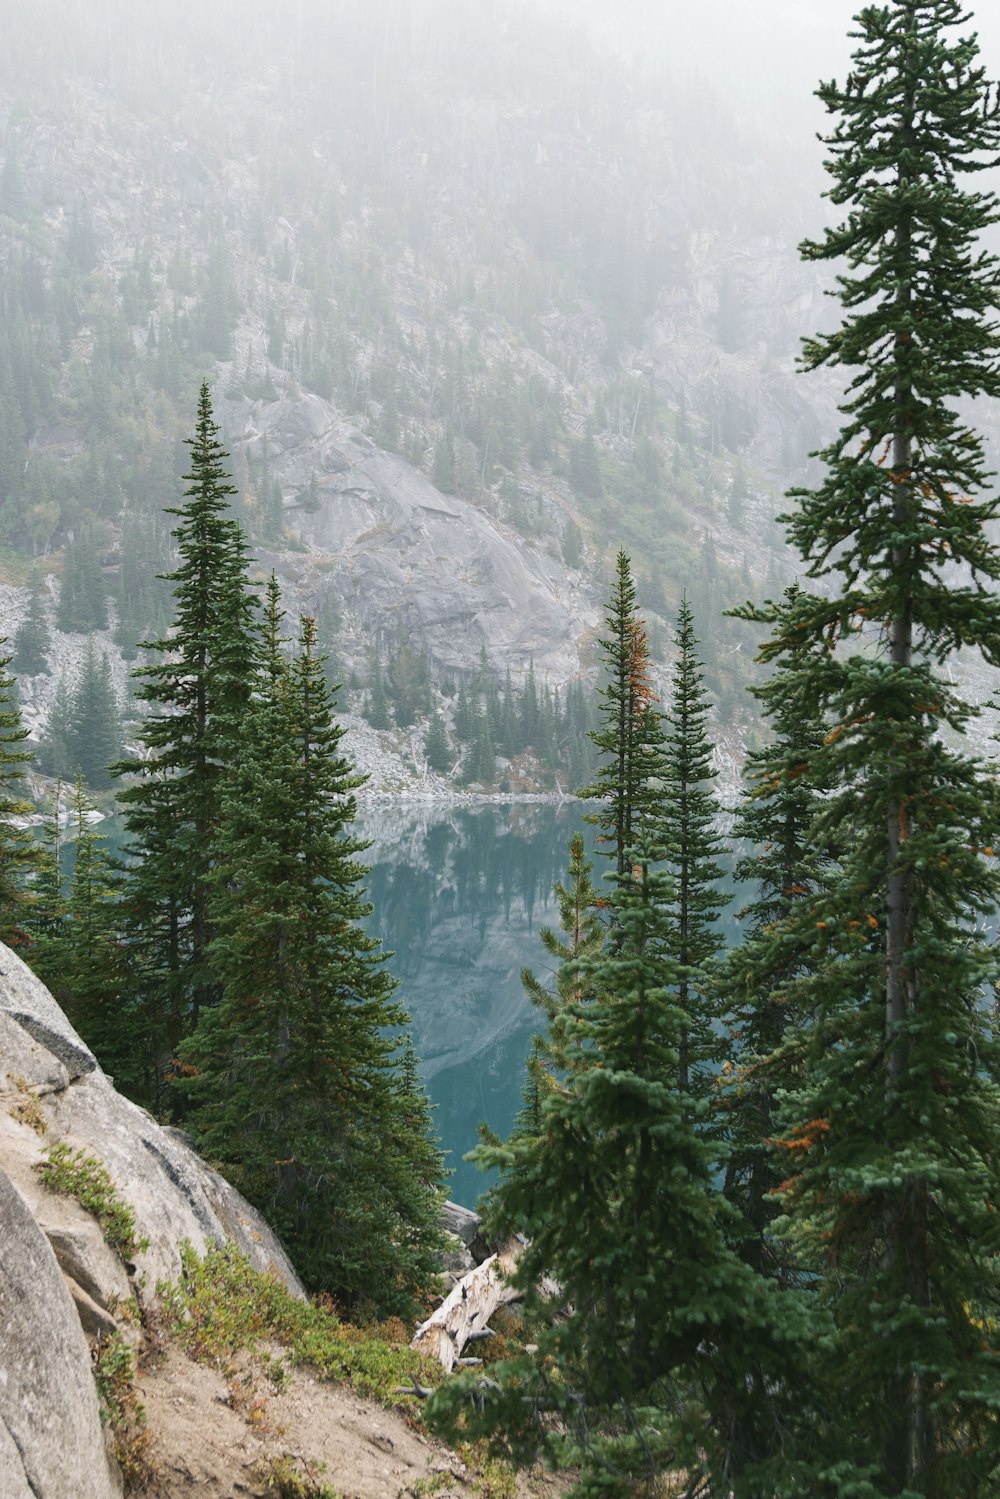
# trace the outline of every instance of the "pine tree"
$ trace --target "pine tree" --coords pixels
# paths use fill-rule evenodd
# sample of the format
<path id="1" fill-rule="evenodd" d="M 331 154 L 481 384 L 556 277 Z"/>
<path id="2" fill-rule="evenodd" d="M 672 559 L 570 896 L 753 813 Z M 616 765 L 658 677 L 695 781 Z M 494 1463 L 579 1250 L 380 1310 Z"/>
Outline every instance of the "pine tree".
<path id="1" fill-rule="evenodd" d="M 105 630 L 108 622 L 106 593 L 98 556 L 98 536 L 93 522 L 86 521 L 78 527 L 65 549 L 57 618 L 59 629 L 70 632 L 88 632 Z"/>
<path id="2" fill-rule="evenodd" d="M 391 719 L 382 668 L 380 653 L 376 647 L 371 653 L 370 658 L 371 688 L 365 716 L 372 727 L 383 730 L 391 727 Z"/>
<path id="3" fill-rule="evenodd" d="M 812 940 L 812 1022 L 800 1038 L 807 1064 L 804 1085 L 789 1099 L 781 1131 L 793 1170 L 782 1195 L 804 1258 L 837 1325 L 824 1365 L 835 1429 L 824 1471 L 825 1492 L 947 1498 L 992 1493 L 1000 1480 L 995 1418 L 1000 1378 L 990 1332 L 1000 1289 L 996 1252 L 998 1057 L 981 996 L 997 962 L 980 924 L 997 906 L 998 880 L 987 859 L 997 822 L 995 784 L 983 765 L 954 744 L 975 712 L 943 669 L 960 646 L 1000 665 L 1000 556 L 986 533 L 1000 502 L 983 496 L 988 480 L 981 442 L 957 410 L 976 395 L 1000 396 L 997 259 L 977 248 L 977 237 L 1000 218 L 1000 202 L 969 186 L 969 175 L 995 162 L 1000 145 L 997 101 L 978 64 L 975 37 L 953 40 L 950 30 L 964 19 L 958 0 L 896 0 L 860 13 L 852 72 L 845 85 L 823 84 L 818 94 L 836 121 L 829 138 L 830 196 L 845 218 L 803 249 L 808 260 L 847 260 L 837 282 L 845 316 L 839 330 L 806 342 L 805 366 L 842 366 L 850 379 L 843 431 L 819 456 L 827 471 L 815 489 L 798 491 L 789 529 L 812 577 L 829 579 L 821 595 L 759 612 L 776 627 L 763 657 L 782 663 L 771 700 L 782 712 L 830 725 L 825 744 L 806 759 L 806 773 L 825 789 L 824 836 L 843 849 L 837 878 L 796 913 L 794 941 Z"/>
<path id="4" fill-rule="evenodd" d="M 729 897 L 718 888 L 723 872 L 717 861 L 723 852 L 722 842 L 714 827 L 719 808 L 709 788 L 714 775 L 707 732 L 708 702 L 703 689 L 692 610 L 684 597 L 679 610 L 676 642 L 678 653 L 669 703 L 664 719 L 663 771 L 655 784 L 660 795 L 655 813 L 666 858 L 665 867 L 673 878 L 673 893 L 668 904 L 667 951 L 678 966 L 678 1002 L 681 1009 L 694 1016 L 694 1032 L 682 1031 L 679 1059 L 679 1080 L 682 1090 L 705 1083 L 705 1065 L 718 1054 L 717 1033 L 711 1023 L 718 1006 L 708 999 L 714 960 L 724 944 L 717 920 Z"/>
<path id="5" fill-rule="evenodd" d="M 48 668 L 47 657 L 51 642 L 49 627 L 45 609 L 44 586 L 40 574 L 36 571 L 32 576 L 28 613 L 26 618 L 16 631 L 14 638 L 13 669 L 19 674 L 25 676 L 46 672 Z"/>
<path id="6" fill-rule="evenodd" d="M 46 723 L 44 739 L 38 753 L 39 767 L 43 773 L 64 781 L 76 775 L 72 729 L 73 704 L 71 691 L 65 677 L 59 677 Z"/>
<path id="7" fill-rule="evenodd" d="M 795 1034 L 808 1024 L 811 1011 L 811 961 L 816 929 L 803 928 L 797 917 L 827 884 L 834 870 L 833 850 L 823 849 L 821 789 L 806 771 L 825 738 L 822 725 L 802 716 L 800 703 L 777 701 L 771 715 L 772 740 L 746 756 L 743 797 L 734 828 L 734 838 L 750 846 L 733 870 L 738 884 L 756 886 L 753 898 L 738 913 L 744 940 L 728 954 L 720 986 L 732 1040 L 722 1109 L 727 1118 L 726 1195 L 742 1209 L 742 1254 L 762 1273 L 793 1281 L 798 1275 L 786 1244 L 771 1229 L 782 1210 L 777 1193 L 786 1175 L 782 1152 L 775 1149 L 779 1093 L 795 1092 L 802 1084 L 803 1049 Z M 804 595 L 797 585 L 785 591 L 784 606 L 794 612 Z M 754 692 L 767 706 L 772 693 L 767 683 Z"/>
<path id="8" fill-rule="evenodd" d="M 140 1087 L 145 1065 L 144 1037 L 136 1029 L 123 997 L 130 989 L 125 956 L 118 938 L 121 884 L 104 837 L 94 831 L 90 821 L 92 806 L 87 798 L 82 779 L 78 778 L 72 800 L 73 815 L 72 866 L 60 947 L 60 981 L 69 1018 L 105 1068 L 126 1091 Z"/>
<path id="9" fill-rule="evenodd" d="M 448 775 L 452 766 L 452 756 L 444 723 L 440 715 L 436 712 L 431 719 L 424 740 L 424 752 L 428 767 L 437 774 Z"/>
<path id="10" fill-rule="evenodd" d="M 111 675 L 110 663 L 106 654 L 97 659 L 92 639 L 88 638 L 87 649 L 82 672 L 72 696 L 69 741 L 69 749 L 73 764 L 93 790 L 106 790 L 114 784 L 113 766 L 119 761 L 123 750 L 120 709 Z"/>
<path id="11" fill-rule="evenodd" d="M 164 1066 L 205 1005 L 217 1002 L 218 991 L 207 960 L 211 937 L 207 899 L 220 820 L 220 788 L 239 741 L 241 714 L 249 699 L 256 657 L 255 609 L 247 578 L 247 559 L 240 529 L 229 513 L 227 500 L 236 492 L 226 471 L 207 384 L 202 385 L 183 506 L 167 511 L 179 519 L 174 533 L 179 565 L 167 578 L 174 585 L 175 613 L 170 635 L 144 646 L 161 658 L 137 669 L 138 698 L 152 710 L 140 732 L 147 758 L 119 763 L 116 773 L 133 777 L 120 794 L 128 835 L 129 875 L 124 914 L 160 1063 Z"/>
<path id="12" fill-rule="evenodd" d="M 28 900 L 26 883 L 37 867 L 37 851 L 33 841 L 25 828 L 17 826 L 14 819 L 23 817 L 33 810 L 20 793 L 24 777 L 24 768 L 32 759 L 31 753 L 20 748 L 27 736 L 21 720 L 16 691 L 16 680 L 8 671 L 13 655 L 5 650 L 6 641 L 0 638 L 0 940 L 11 946 L 22 946 L 26 939 L 24 924 Z"/>
<path id="13" fill-rule="evenodd" d="M 31 901 L 25 912 L 24 925 L 29 941 L 25 956 L 32 969 L 46 985 L 59 1004 L 65 1009 L 67 999 L 65 950 L 68 907 L 63 888 L 62 855 L 64 840 L 63 823 L 66 811 L 66 787 L 58 779 L 54 790 L 52 816 L 43 823 L 37 848 L 35 876 L 31 884 Z"/>
<path id="14" fill-rule="evenodd" d="M 617 874 L 623 877 L 628 866 L 628 851 L 636 845 L 641 821 L 656 805 L 658 790 L 650 783 L 663 773 L 663 729 L 649 675 L 648 644 L 645 629 L 636 609 L 636 595 L 628 556 L 619 551 L 615 581 L 606 613 L 607 636 L 600 639 L 607 684 L 597 690 L 601 701 L 597 712 L 605 726 L 591 733 L 591 739 L 603 757 L 593 784 L 578 794 L 588 798 L 600 798 L 606 805 L 588 819 L 602 828 L 601 841 L 610 844 Z"/>
<path id="15" fill-rule="evenodd" d="M 481 1414 L 476 1428 L 494 1434 L 521 1460 L 541 1451 L 561 1463 L 580 1461 L 583 1473 L 573 1495 L 627 1496 L 660 1494 L 666 1469 L 685 1468 L 689 1493 L 727 1493 L 737 1484 L 740 1495 L 801 1495 L 799 1471 L 774 1461 L 782 1382 L 792 1371 L 803 1319 L 791 1295 L 785 1303 L 733 1253 L 727 1241 L 726 1208 L 713 1187 L 713 1158 L 677 1080 L 677 1052 L 691 1020 L 677 1005 L 678 970 L 665 953 L 669 878 L 653 868 L 662 850 L 633 846 L 625 875 L 611 874 L 613 921 L 620 938 L 574 966 L 584 998 L 558 1005 L 551 1042 L 561 1075 L 552 1076 L 508 1143 L 482 1145 L 479 1160 L 502 1171 L 494 1209 L 501 1221 L 518 1224 L 527 1241 L 515 1272 L 531 1315 L 544 1317 L 536 1352 L 492 1368 L 490 1385 L 477 1391 Z M 455 1380 L 433 1398 L 432 1415 L 451 1431 L 468 1392 Z M 547 1275 L 558 1280 L 561 1314 L 554 1322 L 539 1288 Z"/>
<path id="16" fill-rule="evenodd" d="M 281 1232 L 306 1280 L 347 1306 L 369 1304 L 383 1310 L 405 1310 L 432 1275 L 440 1157 L 428 1142 L 426 1113 L 407 1054 L 397 1063 L 400 1027 L 407 1025 L 377 940 L 366 935 L 358 923 L 371 910 L 359 885 L 365 871 L 355 860 L 365 846 L 349 832 L 356 811 L 353 791 L 363 782 L 338 750 L 344 730 L 334 723 L 311 618 L 303 620 L 299 656 L 287 672 L 264 676 L 259 697 L 245 721 L 240 759 L 226 785 L 218 872 L 213 884 L 213 971 L 224 996 L 219 1008 L 206 1012 L 181 1055 L 194 1110 L 189 1122 L 204 1150 L 221 1163 Z"/>

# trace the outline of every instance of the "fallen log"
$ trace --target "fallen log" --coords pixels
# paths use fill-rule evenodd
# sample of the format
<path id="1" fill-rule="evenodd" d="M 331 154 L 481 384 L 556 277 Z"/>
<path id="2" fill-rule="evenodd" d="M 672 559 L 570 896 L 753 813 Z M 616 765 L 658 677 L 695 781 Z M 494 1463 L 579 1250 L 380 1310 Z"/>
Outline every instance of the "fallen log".
<path id="1" fill-rule="evenodd" d="M 409 1347 L 435 1357 L 449 1374 L 456 1366 L 468 1341 L 484 1336 L 491 1316 L 498 1307 L 518 1300 L 523 1295 L 509 1283 L 523 1246 L 516 1240 L 497 1254 L 491 1256 L 457 1282 L 441 1306 L 417 1329 Z"/>

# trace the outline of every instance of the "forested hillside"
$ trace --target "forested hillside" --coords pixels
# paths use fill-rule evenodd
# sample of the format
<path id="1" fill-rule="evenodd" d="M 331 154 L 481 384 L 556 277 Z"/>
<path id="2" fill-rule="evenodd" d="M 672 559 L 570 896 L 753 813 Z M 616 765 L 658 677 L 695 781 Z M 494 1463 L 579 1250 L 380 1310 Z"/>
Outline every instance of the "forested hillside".
<path id="1" fill-rule="evenodd" d="M 720 613 L 758 583 L 783 584 L 792 565 L 772 516 L 827 422 L 819 397 L 791 380 L 799 333 L 820 314 L 820 281 L 797 261 L 799 154 L 781 158 L 701 80 L 645 76 L 599 51 L 584 35 L 524 5 L 363 4 L 174 6 L 163 19 L 110 0 L 99 9 L 52 0 L 9 19 L 1 68 L 0 236 L 5 317 L 0 347 L 0 542 L 7 581 L 35 587 L 50 625 L 71 636 L 109 629 L 125 658 L 163 629 L 169 594 L 155 576 L 171 567 L 169 524 L 199 380 L 209 376 L 239 488 L 237 509 L 263 573 L 276 566 L 290 601 L 315 613 L 337 672 L 376 725 L 437 724 L 441 769 L 491 784 L 490 750 L 509 758 L 534 748 L 534 777 L 587 775 L 565 751 L 589 725 L 569 689 L 593 670 L 597 607 L 616 545 L 630 547 L 657 657 L 682 589 L 692 599 L 723 721 L 743 715 L 750 637 Z M 49 721 L 60 674 L 64 704 L 79 680 L 83 649 L 62 636 L 25 698 L 32 731 L 59 738 Z M 533 729 L 522 694 L 530 666 L 561 712 L 555 736 Z M 504 690 L 525 722 L 511 735 L 483 695 Z M 491 734 L 455 722 L 463 681 Z M 119 693 L 124 680 L 109 636 L 97 635 Z M 6 596 L 3 623 L 23 619 L 27 593 Z"/>

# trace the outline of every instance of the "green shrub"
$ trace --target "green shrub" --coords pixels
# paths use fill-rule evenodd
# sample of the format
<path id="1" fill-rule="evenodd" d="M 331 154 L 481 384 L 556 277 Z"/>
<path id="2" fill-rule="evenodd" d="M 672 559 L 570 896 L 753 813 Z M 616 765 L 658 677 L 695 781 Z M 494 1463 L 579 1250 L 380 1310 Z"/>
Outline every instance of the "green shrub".
<path id="1" fill-rule="evenodd" d="M 126 1263 L 149 1246 L 148 1238 L 136 1236 L 134 1212 L 119 1195 L 105 1167 L 99 1160 L 80 1149 L 74 1152 L 64 1140 L 50 1146 L 46 1159 L 36 1167 L 45 1186 L 54 1191 L 72 1197 L 96 1217 L 101 1226 L 106 1241 Z"/>
<path id="2" fill-rule="evenodd" d="M 388 1405 L 403 1405 L 410 1397 L 397 1393 L 396 1387 L 427 1386 L 439 1383 L 444 1374 L 439 1364 L 408 1349 L 409 1331 L 399 1318 L 358 1328 L 341 1322 L 330 1300 L 321 1297 L 311 1303 L 298 1300 L 276 1276 L 255 1270 L 233 1245 L 213 1246 L 201 1259 L 189 1244 L 182 1246 L 183 1274 L 177 1283 L 158 1287 L 170 1331 L 194 1358 L 225 1367 L 241 1352 L 256 1354 L 269 1370 L 274 1367 L 271 1350 L 259 1350 L 261 1344 L 279 1344 L 289 1365 L 308 1365 L 324 1378 L 349 1384 L 360 1393 Z"/>

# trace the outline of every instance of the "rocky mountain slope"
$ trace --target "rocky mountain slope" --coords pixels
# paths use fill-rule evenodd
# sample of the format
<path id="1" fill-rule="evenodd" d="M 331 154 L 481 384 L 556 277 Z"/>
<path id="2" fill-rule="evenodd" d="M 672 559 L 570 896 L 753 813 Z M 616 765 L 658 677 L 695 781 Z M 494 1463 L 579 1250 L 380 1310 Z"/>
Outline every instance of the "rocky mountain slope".
<path id="1" fill-rule="evenodd" d="M 282 1472 L 328 1483 L 348 1499 L 395 1499 L 431 1491 L 455 1499 L 481 1494 L 475 1463 L 426 1438 L 400 1410 L 391 1410 L 306 1368 L 286 1368 L 237 1344 L 206 1363 L 172 1334 L 162 1305 L 166 1286 L 186 1279 L 181 1254 L 227 1243 L 301 1299 L 305 1295 L 279 1242 L 256 1212 L 191 1150 L 184 1139 L 120 1096 L 47 991 L 11 950 L 0 946 L 0 1439 L 0 1493 L 8 1499 L 112 1499 L 123 1491 L 115 1450 L 126 1459 L 125 1482 L 158 1499 L 275 1495 Z M 123 1446 L 114 1403 L 124 1389 L 133 1405 L 135 1447 Z M 524 1479 L 519 1496 L 556 1492 L 558 1486 Z M 134 1385 L 113 1383 L 134 1360 L 138 1364 Z M 230 1301 L 221 1317 L 247 1314 Z"/>
<path id="2" fill-rule="evenodd" d="M 401 643 L 426 660 L 436 685 L 471 679 L 484 652 L 493 674 L 522 682 L 529 665 L 555 691 L 590 673 L 609 552 L 630 548 L 661 654 L 680 589 L 694 596 L 724 720 L 735 716 L 752 652 L 720 609 L 758 583 L 785 579 L 775 497 L 823 425 L 829 391 L 802 392 L 791 374 L 798 333 L 821 315 L 822 288 L 793 252 L 802 228 L 803 157 L 772 163 L 767 143 L 699 84 L 643 76 L 543 10 L 506 2 L 475 21 L 453 0 L 300 6 L 281 20 L 263 0 L 170 25 L 110 0 L 99 39 L 70 0 L 45 0 L 46 49 L 34 28 L 13 24 L 0 74 L 0 255 L 11 313 L 0 392 L 0 488 L 6 491 L 0 567 L 22 588 L 29 554 L 56 590 L 81 535 L 99 558 L 115 637 L 124 650 L 162 626 L 166 603 L 155 576 L 171 562 L 160 508 L 176 501 L 197 380 L 208 374 L 232 455 L 237 501 L 262 571 L 278 570 L 291 605 L 333 620 L 339 659 L 365 685 L 377 652 L 390 672 Z M 70 651 L 56 640 L 48 675 L 74 670 Z M 41 682 L 27 696 L 40 725 L 52 691 Z"/>

